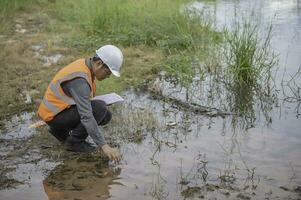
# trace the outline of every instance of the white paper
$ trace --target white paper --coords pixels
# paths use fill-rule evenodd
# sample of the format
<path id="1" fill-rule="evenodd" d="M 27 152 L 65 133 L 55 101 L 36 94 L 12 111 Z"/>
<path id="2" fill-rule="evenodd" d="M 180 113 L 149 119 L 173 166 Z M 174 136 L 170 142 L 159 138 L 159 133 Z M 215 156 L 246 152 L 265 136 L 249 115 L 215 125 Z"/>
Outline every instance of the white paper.
<path id="1" fill-rule="evenodd" d="M 125 100 L 122 97 L 115 93 L 109 93 L 111 94 L 100 95 L 93 98 L 91 99 L 94 100 L 100 100 L 104 101 L 107 105 L 110 105 L 118 102 L 122 102 Z"/>

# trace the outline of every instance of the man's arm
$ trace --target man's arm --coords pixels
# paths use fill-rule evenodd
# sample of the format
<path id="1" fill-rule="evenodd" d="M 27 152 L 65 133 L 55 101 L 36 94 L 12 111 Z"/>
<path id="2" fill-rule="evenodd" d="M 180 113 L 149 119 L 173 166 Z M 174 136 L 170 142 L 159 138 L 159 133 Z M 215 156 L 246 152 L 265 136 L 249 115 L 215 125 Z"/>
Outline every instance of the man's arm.
<path id="1" fill-rule="evenodd" d="M 87 132 L 98 146 L 101 146 L 101 148 L 104 152 L 109 158 L 111 160 L 118 161 L 122 158 L 121 157 L 119 153 L 116 149 L 112 148 L 107 144 L 103 135 L 100 131 L 98 127 L 97 123 L 93 115 L 93 112 L 90 99 L 90 95 L 91 89 L 88 83 L 84 79 L 78 78 L 65 83 L 62 86 L 65 93 L 73 97 L 74 100 L 76 104 L 80 117 L 81 122 L 84 126 L 85 127 Z"/>
<path id="2" fill-rule="evenodd" d="M 88 134 L 93 140 L 96 144 L 98 146 L 102 146 L 106 144 L 107 144 L 103 134 L 102 134 L 94 117 L 90 99 L 90 95 L 91 89 L 87 81 L 81 78 L 79 78 L 67 82 L 63 84 L 63 88 L 66 93 L 71 96 L 72 96 L 76 104 L 78 112 L 79 112 L 81 122 L 84 126 Z"/>

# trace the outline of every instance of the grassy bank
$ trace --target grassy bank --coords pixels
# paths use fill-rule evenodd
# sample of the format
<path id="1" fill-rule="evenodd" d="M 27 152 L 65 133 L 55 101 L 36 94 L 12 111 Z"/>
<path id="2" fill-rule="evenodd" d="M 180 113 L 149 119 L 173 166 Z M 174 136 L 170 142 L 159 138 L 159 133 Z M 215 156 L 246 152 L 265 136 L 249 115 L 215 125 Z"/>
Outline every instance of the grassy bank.
<path id="1" fill-rule="evenodd" d="M 75 34 L 67 40 L 67 44 L 72 48 L 83 49 L 87 51 L 92 51 L 103 44 L 112 43 L 125 47 L 146 47 L 161 52 L 160 58 L 165 58 L 154 61 L 155 65 L 147 67 L 152 71 L 156 72 L 158 68 L 166 70 L 174 75 L 191 74 L 191 63 L 195 58 L 200 56 L 205 57 L 212 43 L 217 43 L 219 39 L 218 34 L 212 30 L 211 23 L 206 23 L 200 15 L 195 15 L 192 11 L 187 9 L 188 0 L 178 0 L 174 1 L 168 0 L 164 1 L 154 0 L 139 1 L 131 0 L 124 1 L 120 0 L 113 1 L 101 0 L 103 1 L 95 0 L 90 1 L 78 0 L 74 1 L 69 0 L 56 2 L 54 10 L 59 19 L 69 24 L 71 29 L 78 28 L 81 34 Z M 138 67 L 137 69 L 143 70 L 142 66 L 128 66 L 127 63 L 132 63 L 131 56 L 125 58 L 126 64 L 123 73 L 127 75 L 129 67 Z M 136 77 L 135 81 L 139 78 L 138 82 L 145 79 L 145 77 Z M 157 60 L 154 56 L 152 59 Z"/>
<path id="2" fill-rule="evenodd" d="M 33 99 L 42 97 L 47 85 L 57 70 L 75 59 L 92 55 L 99 46 L 110 43 L 118 45 L 123 51 L 125 55 L 125 60 L 122 71 L 122 77 L 118 79 L 112 78 L 99 83 L 98 93 L 102 93 L 114 91 L 121 91 L 132 86 L 136 87 L 148 80 L 152 80 L 159 70 L 166 70 L 174 75 L 179 76 L 191 74 L 191 62 L 198 57 L 204 57 L 210 45 L 218 40 L 217 34 L 211 29 L 210 24 L 204 22 L 200 16 L 193 15 L 185 10 L 188 0 L 164 1 L 154 0 L 138 1 L 130 0 L 124 1 L 92 0 L 88 1 L 82 0 L 53 1 L 47 0 L 10 1 L 6 0 L 1 2 L 2 27 L 9 26 L 1 40 L 1 48 L 5 49 L 0 53 L 1 61 L 1 72 L 4 76 L 1 82 L 4 86 L 1 90 L 3 95 L 0 102 L 2 113 L 8 114 L 13 110 L 17 112 L 24 109 L 24 103 L 26 99 L 25 91 L 33 94 Z M 43 54 L 50 56 L 59 52 L 65 56 L 60 62 L 47 68 L 43 67 L 42 57 L 37 57 L 33 45 L 43 45 Z M 15 31 L 17 23 L 18 25 L 27 32 L 23 33 Z"/>
<path id="3" fill-rule="evenodd" d="M 198 50 L 207 43 L 205 39 L 209 37 L 208 35 L 213 34 L 211 27 L 202 21 L 199 16 L 190 14 L 185 6 L 190 1 L 186 0 L 178 0 L 174 1 L 168 0 L 164 1 L 154 0 L 137 1 L 133 0 L 122 1 L 122 0 L 111 1 L 105 0 L 93 0 L 89 1 L 79 0 L 73 1 L 68 0 L 64 1 L 60 1 L 55 4 L 55 9 L 60 19 L 79 27 L 86 33 L 84 38 L 79 38 L 77 45 L 81 44 L 87 48 L 107 42 L 116 43 L 124 46 L 143 45 L 151 46 L 165 50 L 167 52 L 187 51 Z"/>

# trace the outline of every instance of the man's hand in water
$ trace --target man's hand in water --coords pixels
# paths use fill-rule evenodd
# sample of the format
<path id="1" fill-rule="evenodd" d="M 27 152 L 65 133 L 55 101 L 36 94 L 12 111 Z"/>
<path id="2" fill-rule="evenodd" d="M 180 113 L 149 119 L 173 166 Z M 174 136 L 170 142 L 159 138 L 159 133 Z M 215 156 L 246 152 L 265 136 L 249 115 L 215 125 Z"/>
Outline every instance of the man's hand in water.
<path id="1" fill-rule="evenodd" d="M 110 147 L 108 144 L 106 144 L 101 147 L 104 153 L 108 156 L 111 161 L 113 161 L 117 162 L 121 160 L 121 156 L 119 152 L 117 152 L 119 151 L 115 149 Z"/>

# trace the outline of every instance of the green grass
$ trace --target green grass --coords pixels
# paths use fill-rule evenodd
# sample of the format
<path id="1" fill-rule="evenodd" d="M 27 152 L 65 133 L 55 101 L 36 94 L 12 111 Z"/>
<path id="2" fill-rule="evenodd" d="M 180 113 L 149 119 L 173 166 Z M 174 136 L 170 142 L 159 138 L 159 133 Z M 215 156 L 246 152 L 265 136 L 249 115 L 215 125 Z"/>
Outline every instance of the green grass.
<path id="1" fill-rule="evenodd" d="M 89 1 L 79 0 L 67 0 L 56 3 L 59 16 L 64 20 L 79 25 L 86 30 L 87 36 L 99 43 L 106 42 L 118 43 L 125 46 L 140 45 L 154 46 L 168 51 L 193 50 L 203 47 L 209 34 L 213 32 L 210 26 L 202 21 L 199 16 L 191 14 L 185 11 L 184 5 L 191 1 L 183 0 L 167 0 L 163 1 L 155 0 L 146 0 L 142 1 L 132 0 L 116 0 L 112 1 L 106 0 L 93 0 Z"/>
<path id="2" fill-rule="evenodd" d="M 39 1 L 37 0 L 1 0 L 0 3 L 0 10 L 1 14 L 8 13 L 12 13 L 16 11 L 17 10 L 23 9 L 27 6 L 33 3 Z"/>
<path id="3" fill-rule="evenodd" d="M 193 57 L 195 56 L 189 55 L 182 55 L 181 54 L 177 55 L 169 56 L 165 63 L 164 68 L 168 73 L 169 74 L 181 81 L 182 86 L 183 85 L 187 85 L 188 86 L 192 80 L 193 76 L 194 78 L 193 61 Z"/>
<path id="4" fill-rule="evenodd" d="M 172 73 L 177 74 L 187 80 L 190 75 L 190 68 L 195 56 L 201 54 L 205 56 L 212 43 L 217 43 L 221 40 L 219 34 L 214 31 L 210 23 L 205 22 L 202 16 L 194 14 L 193 11 L 187 12 L 185 6 L 192 1 L 185 0 L 167 0 L 163 1 L 155 0 L 146 0 L 142 1 L 132 0 L 116 0 L 112 1 L 106 0 L 93 0 L 89 1 L 81 0 L 66 0 L 55 2 L 55 14 L 61 21 L 65 21 L 72 28 L 79 27 L 79 32 L 67 40 L 68 45 L 72 48 L 83 49 L 92 52 L 101 45 L 111 43 L 127 48 L 128 47 L 144 46 L 156 50 L 162 51 L 165 59 L 153 66 L 148 66 L 157 68 L 159 64 L 162 69 Z M 141 76 L 141 81 L 145 78 Z"/>
<path id="5" fill-rule="evenodd" d="M 239 116 L 243 116 L 242 125 L 245 129 L 252 128 L 256 119 L 255 108 L 255 104 L 260 105 L 262 114 L 263 114 L 269 122 L 269 118 L 268 114 L 275 96 L 276 91 L 274 90 L 272 78 L 271 70 L 275 65 L 277 61 L 277 57 L 270 48 L 270 43 L 272 35 L 272 26 L 270 25 L 265 35 L 259 35 L 259 30 L 258 25 L 254 23 L 255 21 L 252 17 L 249 18 L 243 18 L 240 22 L 237 18 L 231 30 L 226 30 L 224 34 L 225 37 L 224 56 L 227 65 L 227 69 L 225 73 L 226 86 L 229 91 L 228 94 L 228 102 L 230 110 L 235 113 L 239 114 Z M 234 117 L 232 122 L 235 127 L 238 119 L 238 118 Z"/>
<path id="6" fill-rule="evenodd" d="M 107 38 L 112 41 L 121 43 L 125 45 L 134 45 L 141 44 L 158 47 L 167 50 L 191 50 L 197 47 L 199 43 L 196 41 L 203 36 L 204 30 L 200 20 L 180 10 L 184 8 L 183 4 L 189 1 L 177 0 L 173 1 L 167 0 L 166 1 L 152 0 L 139 1 L 131 0 L 125 1 L 121 0 L 112 2 L 104 4 L 99 11 L 93 21 L 94 31 L 100 36 Z"/>
<path id="7" fill-rule="evenodd" d="M 271 68 L 275 65 L 276 61 L 276 57 L 270 49 L 270 43 L 272 30 L 272 26 L 270 26 L 266 36 L 260 40 L 258 27 L 256 24 L 252 23 L 250 19 L 245 19 L 241 22 L 235 22 L 234 26 L 234 30 L 227 30 L 224 35 L 225 35 L 226 48 L 225 51 L 225 58 L 228 65 L 230 71 L 233 76 L 233 81 L 243 84 L 252 85 L 254 86 L 260 81 L 267 75 L 269 74 Z"/>
<path id="8" fill-rule="evenodd" d="M 201 16 L 185 12 L 185 6 L 192 1 L 186 0 L 167 0 L 163 1 L 155 0 L 147 0 L 143 1 L 135 0 L 116 0 L 112 1 L 104 0 L 66 0 L 62 1 L 48 0 L 19 0 L 11 1 L 5 0 L 0 2 L 1 8 L 1 27 L 8 32 L 3 40 L 11 39 L 18 41 L 9 45 L 4 42 L 0 44 L 6 49 L 0 55 L 2 59 L 1 68 L 9 69 L 4 82 L 8 82 L 3 89 L 9 95 L 1 100 L 1 110 L 10 111 L 17 105 L 22 107 L 24 98 L 18 96 L 19 90 L 38 90 L 41 96 L 55 71 L 76 59 L 93 55 L 96 49 L 105 44 L 111 43 L 119 46 L 122 50 L 125 58 L 121 73 L 121 78 L 112 78 L 98 83 L 98 94 L 114 91 L 120 91 L 132 87 L 138 87 L 142 84 L 154 79 L 159 70 L 164 70 L 186 82 L 190 81 L 193 74 L 191 64 L 200 56 L 205 58 L 212 43 L 219 43 L 220 37 L 211 27 L 210 23 L 206 23 Z M 57 52 L 57 47 L 61 48 L 65 58 L 59 65 L 49 69 L 39 68 L 40 63 L 39 59 L 32 59 L 32 53 L 29 49 L 32 44 L 43 44 L 47 46 L 47 52 L 51 54 Z M 27 33 L 19 35 L 15 31 L 16 19 L 23 21 L 22 26 L 27 29 Z M 35 26 L 40 26 L 36 36 L 26 37 L 30 31 L 35 30 Z M 58 37 L 62 42 L 54 43 Z M 27 79 L 26 85 L 21 83 Z M 22 77 L 15 80 L 15 76 Z M 48 76 L 41 76 L 48 73 Z M 28 77 L 35 77 L 34 80 Z M 19 99 L 14 99 L 15 95 Z M 18 75 L 22 72 L 22 76 Z"/>
<path id="9" fill-rule="evenodd" d="M 0 3 L 0 33 L 8 32 L 7 31 L 7 29 L 12 28 L 11 24 L 14 16 L 17 12 L 25 9 L 32 6 L 46 1 L 47 0 L 1 0 Z"/>

